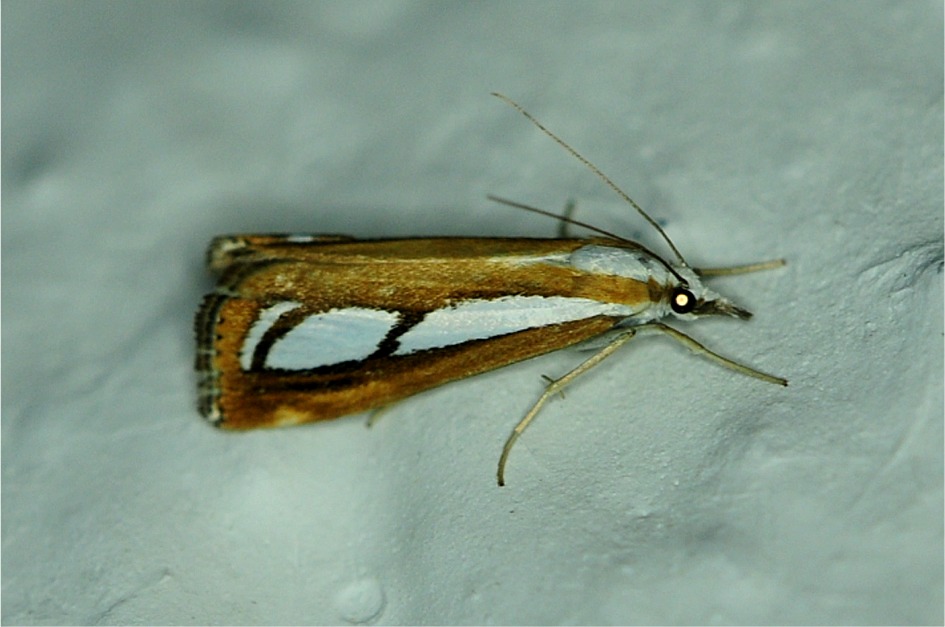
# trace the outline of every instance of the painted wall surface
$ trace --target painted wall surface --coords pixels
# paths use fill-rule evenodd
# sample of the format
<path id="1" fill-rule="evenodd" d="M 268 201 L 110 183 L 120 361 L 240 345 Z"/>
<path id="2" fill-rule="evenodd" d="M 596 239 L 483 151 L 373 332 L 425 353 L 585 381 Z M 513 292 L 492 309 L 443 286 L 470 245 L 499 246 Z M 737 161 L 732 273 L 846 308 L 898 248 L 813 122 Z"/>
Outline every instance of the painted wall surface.
<path id="1" fill-rule="evenodd" d="M 943 19 L 941 2 L 602 2 L 444 3 L 66 2 L 7 1 L 2 12 L 2 620 L 8 623 L 943 623 Z M 313 232 L 375 237 L 422 235 L 555 235 L 556 223 L 488 202 L 491 193 L 556 211 L 576 199 L 578 218 L 667 250 L 645 223 L 580 164 L 488 93 L 496 89 L 516 99 L 613 177 L 662 224 L 693 265 L 726 265 L 784 256 L 783 270 L 713 281 L 718 290 L 756 313 L 752 321 L 714 320 L 679 327 L 725 355 L 791 379 L 786 390 L 731 373 L 660 337 L 636 340 L 548 406 L 512 452 L 505 489 L 495 487 L 495 468 L 504 438 L 542 389 L 542 375 L 562 375 L 585 355 L 562 352 L 447 386 L 397 404 L 370 430 L 362 416 L 299 428 L 235 435 L 208 427 L 195 413 L 192 316 L 210 283 L 202 255 L 211 236 L 231 232 Z"/>

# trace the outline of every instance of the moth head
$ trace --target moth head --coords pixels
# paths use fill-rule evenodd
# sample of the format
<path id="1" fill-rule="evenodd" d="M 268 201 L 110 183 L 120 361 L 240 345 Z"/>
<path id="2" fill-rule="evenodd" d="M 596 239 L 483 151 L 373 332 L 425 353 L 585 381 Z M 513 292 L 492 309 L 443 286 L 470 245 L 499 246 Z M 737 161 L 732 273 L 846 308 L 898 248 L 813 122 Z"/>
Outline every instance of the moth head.
<path id="1" fill-rule="evenodd" d="M 668 288 L 668 303 L 671 311 L 677 318 L 689 320 L 704 316 L 717 315 L 724 315 L 746 320 L 753 316 L 750 312 L 738 306 L 706 287 L 696 273 L 688 268 L 675 268 L 685 282 L 677 282 Z"/>

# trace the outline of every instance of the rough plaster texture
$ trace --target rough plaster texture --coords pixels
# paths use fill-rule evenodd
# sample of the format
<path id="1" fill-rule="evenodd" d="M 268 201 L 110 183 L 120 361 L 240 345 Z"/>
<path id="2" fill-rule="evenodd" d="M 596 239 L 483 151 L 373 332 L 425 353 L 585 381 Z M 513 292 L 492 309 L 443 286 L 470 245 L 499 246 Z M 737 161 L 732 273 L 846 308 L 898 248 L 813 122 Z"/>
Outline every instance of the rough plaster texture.
<path id="1" fill-rule="evenodd" d="M 942 11 L 940 2 L 723 3 L 70 3 L 8 1 L 3 4 L 3 213 L 2 616 L 4 623 L 941 623 L 943 619 L 943 162 Z M 246 231 L 342 232 L 366 237 L 439 234 L 552 236 L 555 224 L 485 202 L 488 192 L 554 209 L 575 197 L 582 218 L 660 246 L 653 234 L 585 169 L 488 93 L 494 89 L 515 97 L 613 176 L 661 221 L 694 265 L 736 263 L 784 255 L 791 265 L 780 271 L 715 281 L 716 288 L 755 311 L 755 320 L 703 322 L 685 328 L 711 347 L 792 380 L 785 390 L 730 373 L 656 337 L 633 344 L 548 407 L 514 452 L 504 490 L 493 484 L 497 455 L 508 432 L 540 390 L 540 375 L 563 373 L 582 356 L 564 352 L 435 390 L 397 405 L 370 431 L 363 416 L 283 431 L 228 436 L 203 424 L 194 411 L 192 314 L 210 283 L 201 266 L 204 246 L 213 234 Z"/>

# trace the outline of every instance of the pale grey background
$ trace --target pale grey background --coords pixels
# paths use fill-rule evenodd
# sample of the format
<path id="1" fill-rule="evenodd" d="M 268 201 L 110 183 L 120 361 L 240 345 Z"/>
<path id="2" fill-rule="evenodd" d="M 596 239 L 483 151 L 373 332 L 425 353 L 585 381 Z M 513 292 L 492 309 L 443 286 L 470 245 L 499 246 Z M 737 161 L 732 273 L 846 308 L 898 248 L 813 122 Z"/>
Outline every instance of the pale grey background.
<path id="1" fill-rule="evenodd" d="M 943 622 L 942 15 L 941 2 L 311 3 L 60 3 L 3 3 L 3 622 L 8 623 L 939 623 Z M 561 374 L 583 357 L 568 351 L 448 386 L 397 405 L 370 431 L 363 416 L 283 431 L 228 436 L 205 425 L 194 412 L 192 314 L 210 283 L 201 264 L 210 236 L 233 231 L 310 231 L 372 236 L 448 234 L 552 236 L 554 223 L 487 203 L 489 192 L 555 209 L 577 198 L 581 218 L 663 248 L 649 230 L 584 168 L 488 93 L 496 89 L 514 97 L 594 160 L 661 221 L 693 264 L 722 264 L 785 256 L 784 270 L 715 282 L 720 290 L 757 312 L 754 320 L 693 323 L 685 330 L 726 354 L 791 379 L 785 390 L 725 371 L 655 337 L 633 344 L 548 407 L 512 455 L 506 489 L 494 486 L 495 463 L 506 435 L 540 390 L 542 374 Z"/>

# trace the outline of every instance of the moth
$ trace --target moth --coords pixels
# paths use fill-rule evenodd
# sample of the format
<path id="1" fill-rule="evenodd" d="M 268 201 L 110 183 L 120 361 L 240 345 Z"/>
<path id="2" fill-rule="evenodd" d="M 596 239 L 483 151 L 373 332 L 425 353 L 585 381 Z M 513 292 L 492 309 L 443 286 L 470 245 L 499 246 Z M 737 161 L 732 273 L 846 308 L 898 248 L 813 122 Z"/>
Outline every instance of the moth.
<path id="1" fill-rule="evenodd" d="M 586 227 L 597 234 L 587 237 L 523 238 L 422 237 L 399 239 L 362 240 L 340 235 L 233 235 L 214 238 L 208 250 L 208 267 L 217 277 L 217 288 L 204 298 L 196 317 L 199 410 L 208 421 L 220 428 L 242 430 L 319 421 L 380 408 L 424 390 L 588 341 L 603 347 L 562 377 L 553 380 L 513 430 L 501 453 L 497 474 L 498 485 L 504 485 L 505 464 L 514 443 L 549 399 L 642 332 L 661 333 L 727 368 L 770 383 L 788 385 L 786 380 L 724 358 L 663 321 L 669 319 L 687 321 L 709 316 L 752 317 L 749 312 L 709 289 L 702 280 L 711 276 L 752 272 L 784 265 L 782 259 L 723 269 L 690 268 L 661 227 L 597 168 L 506 96 L 493 94 L 519 111 L 589 168 L 648 221 L 667 242 L 675 257 L 672 263 L 642 245 L 564 216 L 563 223 Z M 506 204 L 547 215 L 540 209 L 492 197 Z"/>

